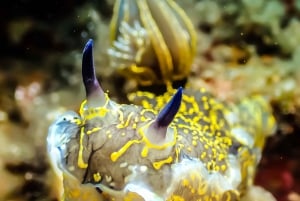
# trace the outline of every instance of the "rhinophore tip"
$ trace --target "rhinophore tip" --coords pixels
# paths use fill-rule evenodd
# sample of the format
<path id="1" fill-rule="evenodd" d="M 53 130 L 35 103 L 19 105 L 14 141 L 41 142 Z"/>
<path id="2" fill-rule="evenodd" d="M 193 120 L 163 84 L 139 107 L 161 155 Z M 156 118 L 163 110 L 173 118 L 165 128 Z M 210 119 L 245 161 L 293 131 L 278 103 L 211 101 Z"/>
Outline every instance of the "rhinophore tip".
<path id="1" fill-rule="evenodd" d="M 181 104 L 182 96 L 182 92 L 183 90 L 181 86 L 177 91 L 172 98 L 164 107 L 159 113 L 155 121 L 157 127 L 167 127 L 173 120 L 178 111 Z"/>
<path id="2" fill-rule="evenodd" d="M 82 66 L 82 74 L 83 82 L 85 87 L 86 93 L 87 102 L 89 106 L 102 106 L 105 102 L 105 95 L 96 77 L 94 64 L 93 55 L 93 40 L 89 38 L 89 41 L 87 42 L 83 51 Z"/>
<path id="3" fill-rule="evenodd" d="M 180 107 L 182 98 L 183 89 L 180 87 L 169 102 L 165 105 L 163 109 L 161 110 L 156 118 L 151 124 L 145 133 L 149 141 L 153 143 L 154 144 L 166 143 L 168 141 L 172 141 L 175 139 L 171 136 L 167 137 L 168 129 L 169 124 L 172 122 L 178 111 Z"/>

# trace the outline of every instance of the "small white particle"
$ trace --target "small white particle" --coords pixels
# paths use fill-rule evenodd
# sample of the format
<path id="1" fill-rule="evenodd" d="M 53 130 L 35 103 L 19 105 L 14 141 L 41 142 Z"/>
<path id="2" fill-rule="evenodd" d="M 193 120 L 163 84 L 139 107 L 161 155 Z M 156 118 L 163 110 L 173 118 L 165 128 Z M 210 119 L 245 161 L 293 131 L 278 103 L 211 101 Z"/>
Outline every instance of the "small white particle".
<path id="1" fill-rule="evenodd" d="M 120 164 L 120 168 L 124 168 L 127 167 L 128 163 L 126 162 L 124 162 Z"/>
<path id="2" fill-rule="evenodd" d="M 25 179 L 28 180 L 32 180 L 33 178 L 33 177 L 32 173 L 27 172 L 26 174 L 25 172 Z"/>
<path id="3" fill-rule="evenodd" d="M 70 166 L 68 169 L 70 170 L 68 171 L 74 171 L 75 169 L 75 167 L 74 166 Z"/>
<path id="4" fill-rule="evenodd" d="M 148 166 L 143 166 L 145 165 L 141 166 L 140 167 L 140 171 L 142 172 L 146 172 L 148 168 L 146 167 Z"/>
<path id="5" fill-rule="evenodd" d="M 112 177 L 110 176 L 105 175 L 105 179 L 107 183 L 108 181 L 108 183 L 112 181 Z"/>
<path id="6" fill-rule="evenodd" d="M 112 182 L 108 185 L 111 187 L 115 187 L 116 183 L 115 185 L 115 182 Z"/>

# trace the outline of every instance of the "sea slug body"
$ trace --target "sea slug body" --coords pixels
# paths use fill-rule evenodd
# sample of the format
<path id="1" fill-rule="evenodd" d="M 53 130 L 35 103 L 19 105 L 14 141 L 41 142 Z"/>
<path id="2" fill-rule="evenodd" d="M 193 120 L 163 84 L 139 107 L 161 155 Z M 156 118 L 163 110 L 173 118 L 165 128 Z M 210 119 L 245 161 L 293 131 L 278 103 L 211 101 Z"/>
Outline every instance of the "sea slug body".
<path id="1" fill-rule="evenodd" d="M 146 92 L 138 92 L 128 99 L 137 104 L 119 104 L 111 100 L 108 95 L 102 89 L 96 78 L 93 60 L 93 41 L 89 40 L 84 48 L 82 63 L 82 76 L 87 98 L 82 103 L 78 114 L 74 112 L 68 112 L 57 119 L 50 127 L 48 137 L 48 151 L 54 167 L 61 174 L 64 187 L 63 200 L 68 201 L 116 200 L 181 201 L 214 200 L 218 201 L 233 200 L 242 200 L 252 186 L 256 167 L 260 159 L 265 137 L 274 130 L 275 122 L 271 110 L 265 100 L 261 97 L 252 97 L 234 105 L 226 104 L 216 99 L 203 88 L 196 91 L 180 88 L 176 90 L 170 90 L 163 95 L 159 96 Z"/>

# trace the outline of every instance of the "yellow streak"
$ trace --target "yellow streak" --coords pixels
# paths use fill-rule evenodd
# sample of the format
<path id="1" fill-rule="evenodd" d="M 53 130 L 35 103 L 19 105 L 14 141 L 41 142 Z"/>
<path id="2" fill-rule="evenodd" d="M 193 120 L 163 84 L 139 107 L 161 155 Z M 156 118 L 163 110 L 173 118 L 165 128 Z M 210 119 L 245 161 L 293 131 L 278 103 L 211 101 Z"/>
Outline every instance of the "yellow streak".
<path id="1" fill-rule="evenodd" d="M 158 170 L 159 169 L 160 169 L 162 165 L 169 163 L 170 163 L 174 160 L 173 159 L 170 155 L 168 158 L 160 161 L 154 162 L 153 163 L 153 167 Z"/>
<path id="2" fill-rule="evenodd" d="M 80 144 L 78 158 L 78 166 L 79 168 L 83 168 L 84 169 L 88 167 L 88 164 L 83 161 L 83 147 L 84 149 L 83 145 L 84 129 L 84 127 L 81 128 L 80 137 Z"/>
<path id="3" fill-rule="evenodd" d="M 111 155 L 111 160 L 114 162 L 126 152 L 131 145 L 140 143 L 142 141 L 136 140 L 130 140 L 132 141 L 128 141 L 123 147 L 120 147 L 122 148 L 118 150 L 120 151 L 115 152 L 114 151 Z"/>
<path id="4" fill-rule="evenodd" d="M 130 120 L 132 117 L 134 113 L 132 111 L 128 116 L 126 122 L 122 121 L 121 120 L 120 124 L 119 124 L 115 127 L 120 128 L 124 128 L 128 127 Z"/>

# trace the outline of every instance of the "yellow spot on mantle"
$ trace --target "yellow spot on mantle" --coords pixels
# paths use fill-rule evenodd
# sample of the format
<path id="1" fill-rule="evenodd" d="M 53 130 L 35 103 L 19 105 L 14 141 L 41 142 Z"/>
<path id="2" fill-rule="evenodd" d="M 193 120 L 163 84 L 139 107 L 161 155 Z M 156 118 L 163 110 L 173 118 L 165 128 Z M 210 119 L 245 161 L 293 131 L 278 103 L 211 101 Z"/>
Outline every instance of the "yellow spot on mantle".
<path id="1" fill-rule="evenodd" d="M 99 172 L 94 174 L 93 175 L 94 181 L 96 182 L 100 182 L 102 177 L 101 176 Z"/>
<path id="2" fill-rule="evenodd" d="M 170 199 L 167 200 L 170 201 L 168 200 L 172 201 L 186 201 L 184 198 L 178 195 L 172 195 Z"/>

